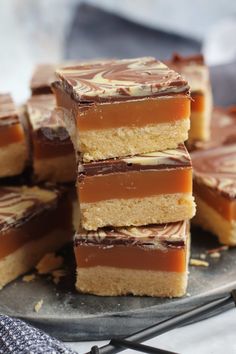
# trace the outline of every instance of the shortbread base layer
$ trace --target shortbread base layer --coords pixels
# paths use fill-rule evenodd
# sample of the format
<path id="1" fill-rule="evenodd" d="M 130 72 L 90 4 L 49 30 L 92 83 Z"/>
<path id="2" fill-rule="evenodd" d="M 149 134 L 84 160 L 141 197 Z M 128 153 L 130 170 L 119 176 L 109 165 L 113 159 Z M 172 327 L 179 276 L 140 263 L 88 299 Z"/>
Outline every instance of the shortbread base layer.
<path id="1" fill-rule="evenodd" d="M 172 122 L 153 125 L 148 125 L 144 127 L 125 127 L 109 129 L 83 131 L 76 134 L 74 129 L 76 128 L 70 119 L 65 117 L 67 128 L 70 134 L 76 151 L 81 152 L 84 161 L 102 160 L 115 157 L 120 157 L 150 152 L 154 151 L 177 148 L 178 144 L 187 140 L 188 136 L 188 131 L 190 127 L 190 119 L 184 119 Z"/>
<path id="2" fill-rule="evenodd" d="M 167 223 L 190 219 L 195 215 L 195 204 L 192 195 L 188 193 L 178 193 L 176 194 L 169 194 L 143 198 L 127 199 L 117 199 L 95 202 L 97 203 L 81 203 L 80 206 L 82 227 L 88 230 L 96 230 L 101 227 L 108 226 L 113 226 L 117 227 L 124 226 L 138 226 L 150 224 L 156 224 Z"/>
<path id="3" fill-rule="evenodd" d="M 197 211 L 196 215 L 193 220 L 194 224 L 198 225 L 207 231 L 209 231 L 216 235 L 221 243 L 227 245 L 232 246 L 236 246 L 236 220 L 229 221 L 224 218 L 215 210 L 207 204 L 207 203 L 197 196 L 196 197 Z"/>
<path id="4" fill-rule="evenodd" d="M 55 229 L 42 238 L 29 242 L 12 253 L 0 260 L 0 288 L 1 288 L 21 275 L 31 270 L 46 253 L 51 252 L 57 251 L 59 249 L 65 244 L 70 241 L 71 236 L 68 231 L 60 229 Z"/>
<path id="5" fill-rule="evenodd" d="M 209 124 L 206 124 L 206 121 L 205 112 L 192 112 L 191 115 L 191 127 L 189 133 L 188 142 L 193 143 L 191 142 L 198 141 L 208 141 L 210 138 L 210 128 Z"/>
<path id="6" fill-rule="evenodd" d="M 85 293 L 89 293 L 101 296 L 116 296 L 132 294 L 138 296 L 169 297 L 181 297 L 186 293 L 187 283 L 187 271 L 183 273 L 159 271 L 140 270 L 119 268 L 100 266 L 88 268 L 77 268 L 77 274 L 76 289 L 80 292 Z"/>
<path id="7" fill-rule="evenodd" d="M 49 181 L 58 183 L 69 182 L 74 182 L 76 178 L 76 170 L 75 153 L 63 156 L 50 158 L 40 159 L 34 159 L 33 166 L 34 164 L 34 174 L 37 181 Z"/>
<path id="8" fill-rule="evenodd" d="M 26 142 L 22 141 L 3 146 L 1 147 L 0 152 L 0 177 L 7 177 L 14 176 L 18 175 L 22 173 L 25 167 L 27 159 L 27 151 Z"/>

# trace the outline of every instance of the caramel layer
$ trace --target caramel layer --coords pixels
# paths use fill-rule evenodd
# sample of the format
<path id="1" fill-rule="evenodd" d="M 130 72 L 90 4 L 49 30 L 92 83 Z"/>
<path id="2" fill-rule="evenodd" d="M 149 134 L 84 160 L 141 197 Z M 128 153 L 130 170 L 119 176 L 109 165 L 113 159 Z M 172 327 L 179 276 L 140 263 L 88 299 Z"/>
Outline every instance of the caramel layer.
<path id="1" fill-rule="evenodd" d="M 177 249 L 170 248 L 164 251 L 156 249 L 150 249 L 143 247 L 116 246 L 112 247 L 92 246 L 86 246 L 80 245 L 75 248 L 75 254 L 78 267 L 86 267 L 107 266 L 119 268 L 138 269 L 175 272 L 183 273 L 186 269 L 186 248 L 175 248 Z"/>
<path id="2" fill-rule="evenodd" d="M 199 185 L 201 184 L 194 183 L 194 193 L 198 196 L 210 206 L 215 210 L 223 217 L 227 220 L 229 221 L 236 220 L 236 202 L 235 200 L 231 200 L 216 192 L 216 191 L 209 188 L 204 185 Z"/>
<path id="3" fill-rule="evenodd" d="M 43 211 L 41 214 L 33 218 L 29 221 L 18 227 L 13 227 L 4 232 L 1 233 L 0 238 L 0 259 L 4 258 L 18 249 L 28 242 L 43 237 L 52 230 L 58 228 L 68 230 L 68 241 L 70 241 L 69 236 L 70 234 L 72 237 L 71 204 L 65 196 L 65 200 L 60 200 L 58 208 Z"/>
<path id="4" fill-rule="evenodd" d="M 179 95 L 178 97 L 165 97 L 154 99 L 149 99 L 126 102 L 112 103 L 114 104 L 95 105 L 88 109 L 78 112 L 77 123 L 78 129 L 81 131 L 105 129 L 134 126 L 137 127 L 142 127 L 146 125 L 163 123 L 175 121 L 188 118 L 190 114 L 190 102 L 188 97 Z"/>
<path id="5" fill-rule="evenodd" d="M 191 111 L 194 112 L 203 112 L 205 109 L 205 96 L 203 94 L 199 93 L 191 93 L 191 96 L 193 100 L 191 102 Z"/>
<path id="6" fill-rule="evenodd" d="M 0 147 L 4 146 L 21 141 L 24 139 L 24 132 L 20 124 L 12 124 L 14 125 L 5 126 L 1 126 L 0 131 Z"/>
<path id="7" fill-rule="evenodd" d="M 97 202 L 102 200 L 117 199 L 142 198 L 162 194 L 187 193 L 192 193 L 192 172 L 191 168 L 181 168 L 179 169 L 171 169 L 159 171 L 152 170 L 144 171 L 134 171 L 126 173 L 118 173 L 106 175 L 88 176 L 78 183 L 79 197 L 81 203 L 90 203 Z"/>
<path id="8" fill-rule="evenodd" d="M 58 157 L 71 154 L 73 153 L 74 155 L 74 151 L 73 146 L 70 140 L 68 139 L 63 142 L 53 141 L 47 141 L 36 137 L 35 136 L 33 140 L 34 154 L 35 158 L 47 158 Z"/>
<path id="9" fill-rule="evenodd" d="M 187 119 L 190 115 L 190 99 L 185 95 L 166 96 L 159 98 L 145 99 L 130 101 L 113 102 L 104 104 L 78 105 L 76 103 L 69 95 L 64 93 L 61 89 L 54 87 L 57 101 L 57 105 L 67 109 L 72 114 L 77 118 L 77 126 L 80 131 L 84 131 L 125 127 L 142 127 L 151 124 L 156 124 L 175 121 L 183 119 Z"/>

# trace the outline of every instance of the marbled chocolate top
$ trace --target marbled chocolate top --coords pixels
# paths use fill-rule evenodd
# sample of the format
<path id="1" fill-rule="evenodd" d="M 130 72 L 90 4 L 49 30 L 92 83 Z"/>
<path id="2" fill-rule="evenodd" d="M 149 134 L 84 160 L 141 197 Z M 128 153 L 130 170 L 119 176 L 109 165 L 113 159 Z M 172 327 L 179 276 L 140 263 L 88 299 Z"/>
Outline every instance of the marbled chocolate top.
<path id="1" fill-rule="evenodd" d="M 210 140 L 206 142 L 200 141 L 194 141 L 191 147 L 191 150 L 200 149 L 206 149 L 223 145 L 231 144 L 236 142 L 236 106 L 233 106 L 226 109 L 222 108 L 214 108 L 211 121 L 211 136 Z"/>
<path id="2" fill-rule="evenodd" d="M 236 199 L 236 144 L 230 145 L 214 148 L 207 150 L 195 152 L 191 154 L 193 166 L 194 174 L 194 179 L 196 183 L 203 184 L 208 187 L 223 195 L 229 199 Z"/>
<path id="3" fill-rule="evenodd" d="M 45 63 L 39 64 L 36 66 L 31 78 L 30 85 L 31 90 L 33 95 L 36 94 L 48 94 L 52 93 L 51 85 L 57 78 L 55 74 L 55 71 L 61 67 L 70 66 L 75 64 L 75 62 L 71 61 L 64 61 L 66 62 L 56 63 Z"/>
<path id="4" fill-rule="evenodd" d="M 20 226 L 35 216 L 41 213 L 42 211 L 53 208 L 57 205 L 58 192 L 45 189 L 37 187 L 29 187 L 23 186 L 21 187 L 0 187 L 0 232 L 6 231 L 8 229 L 12 227 L 16 227 Z"/>
<path id="5" fill-rule="evenodd" d="M 0 126 L 7 125 L 9 125 L 19 123 L 19 119 L 14 103 L 10 94 L 0 94 Z"/>
<path id="6" fill-rule="evenodd" d="M 60 84 L 67 93 L 71 94 L 73 98 L 79 102 L 92 102 L 96 101 L 100 102 L 126 100 L 164 95 L 170 95 L 178 93 L 189 93 L 189 88 L 188 83 L 178 74 L 174 71 L 168 68 L 166 65 L 152 57 L 116 60 L 94 62 L 89 64 L 85 64 L 63 68 L 56 71 L 58 77 L 61 81 Z"/>
<path id="7" fill-rule="evenodd" d="M 171 60 L 167 61 L 167 65 L 171 67 L 174 70 L 180 73 L 188 82 L 192 93 L 198 93 L 205 92 L 209 87 L 209 71 L 207 66 L 205 65 L 203 56 L 199 54 L 193 56 L 183 57 L 177 54 L 174 54 Z"/>
<path id="8" fill-rule="evenodd" d="M 31 79 L 30 86 L 31 90 L 33 94 L 48 93 L 52 92 L 51 89 L 51 83 L 56 80 L 55 71 L 58 66 L 58 64 L 39 64 L 35 69 Z"/>
<path id="9" fill-rule="evenodd" d="M 187 221 L 181 221 L 181 222 L 159 225 L 152 225 L 137 227 L 114 228 L 110 227 L 99 229 L 96 231 L 90 231 L 82 230 L 75 235 L 75 245 L 85 244 L 92 245 L 110 246 L 117 245 L 127 245 L 134 246 L 153 247 L 163 249 L 167 247 L 184 247 L 189 231 L 189 226 Z"/>
<path id="10" fill-rule="evenodd" d="M 99 161 L 94 161 L 86 163 L 79 163 L 78 168 L 79 178 L 83 179 L 83 175 L 88 176 L 103 174 L 102 175 L 119 172 L 135 171 L 150 170 L 159 170 L 173 168 L 182 168 L 191 167 L 191 160 L 189 155 L 184 145 L 185 144 L 180 144 L 177 149 L 171 149 L 160 152 L 160 151 L 138 155 L 130 157 L 124 158 L 118 158 L 110 159 Z"/>
<path id="11" fill-rule="evenodd" d="M 28 116 L 31 128 L 35 132 L 39 131 L 46 139 L 51 140 L 56 138 L 62 141 L 69 138 L 69 136 L 62 118 L 63 111 L 56 108 L 56 102 L 54 97 L 51 93 L 47 95 L 36 95 L 31 97 L 27 102 L 27 108 Z"/>

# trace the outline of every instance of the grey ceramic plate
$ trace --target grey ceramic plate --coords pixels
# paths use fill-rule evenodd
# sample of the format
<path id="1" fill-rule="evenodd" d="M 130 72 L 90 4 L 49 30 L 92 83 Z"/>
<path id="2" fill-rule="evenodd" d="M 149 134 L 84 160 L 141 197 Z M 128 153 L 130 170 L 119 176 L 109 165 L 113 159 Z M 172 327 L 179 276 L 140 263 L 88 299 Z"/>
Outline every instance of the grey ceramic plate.
<path id="1" fill-rule="evenodd" d="M 188 296 L 180 299 L 163 299 L 143 297 L 99 297 L 88 295 L 80 295 L 73 290 L 74 277 L 66 278 L 60 285 L 56 286 L 45 277 L 32 282 L 26 283 L 19 279 L 6 287 L 0 292 L 0 312 L 6 314 L 19 317 L 63 340 L 71 341 L 84 340 L 106 339 L 115 336 L 124 336 L 150 325 L 158 321 L 192 308 L 208 300 L 219 297 L 226 292 L 236 286 L 236 249 L 223 251 L 219 259 L 207 258 L 210 263 L 209 268 L 191 267 L 188 291 Z M 192 257 L 196 258 L 207 249 L 211 249 L 219 246 L 214 237 L 196 228 L 192 234 Z M 40 299 L 45 300 L 39 313 L 34 313 L 34 306 Z M 74 259 L 70 249 L 64 250 L 68 259 Z"/>

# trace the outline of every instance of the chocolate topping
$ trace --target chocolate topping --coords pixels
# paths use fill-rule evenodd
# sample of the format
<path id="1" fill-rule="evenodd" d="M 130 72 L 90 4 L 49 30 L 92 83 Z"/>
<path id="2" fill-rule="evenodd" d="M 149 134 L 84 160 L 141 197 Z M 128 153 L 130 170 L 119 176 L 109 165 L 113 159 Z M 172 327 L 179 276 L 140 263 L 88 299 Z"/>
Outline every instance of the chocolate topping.
<path id="1" fill-rule="evenodd" d="M 172 58 L 170 62 L 174 64 L 179 66 L 181 65 L 192 64 L 205 65 L 204 60 L 204 58 L 202 54 L 198 54 L 187 56 L 184 57 L 177 53 L 173 53 L 173 54 Z"/>
<path id="2" fill-rule="evenodd" d="M 195 152 L 191 154 L 194 172 L 194 178 L 196 183 L 203 184 L 229 199 L 232 200 L 236 198 L 236 144 L 220 147 L 202 151 Z"/>
<path id="3" fill-rule="evenodd" d="M 0 94 L 0 126 L 16 124 L 19 123 L 19 118 L 13 101 L 10 95 L 11 94 Z"/>
<path id="4" fill-rule="evenodd" d="M 59 194 L 58 191 L 47 190 L 36 187 L 31 187 L 31 188 L 23 186 L 24 187 L 0 187 L 0 231 L 5 231 L 12 227 L 18 227 L 35 216 L 48 209 L 55 208 L 57 204 L 57 199 Z"/>
<path id="5" fill-rule="evenodd" d="M 236 142 L 236 106 L 231 106 L 226 109 L 222 108 L 214 108 L 211 121 L 211 138 L 208 142 L 198 141 L 193 142 L 191 146 L 190 145 L 191 150 L 198 149 L 206 149 L 223 145 L 231 144 Z"/>
<path id="6" fill-rule="evenodd" d="M 100 161 L 96 161 L 85 163 L 79 163 L 78 168 L 79 177 L 79 181 L 85 177 L 83 176 L 103 175 L 112 173 L 132 171 L 153 170 L 158 170 L 174 168 L 178 168 L 191 167 L 191 160 L 189 155 L 184 145 L 185 144 L 180 144 L 177 149 L 171 149 L 160 152 L 160 151 L 144 154 L 129 157 L 125 158 L 117 158 L 104 160 Z"/>
<path id="7" fill-rule="evenodd" d="M 115 228 L 109 227 L 92 231 L 80 230 L 75 236 L 75 247 L 82 244 L 93 245 L 109 246 L 118 245 L 133 246 L 162 248 L 171 247 L 184 247 L 185 245 L 188 233 L 188 221 L 181 221 L 181 222 L 159 225 L 152 225 L 137 227 Z"/>
<path id="8" fill-rule="evenodd" d="M 52 93 L 51 87 L 51 83 L 56 80 L 55 71 L 58 65 L 54 64 L 41 64 L 36 67 L 31 80 L 30 87 L 33 94 L 47 94 Z"/>
<path id="9" fill-rule="evenodd" d="M 104 102 L 126 100 L 148 97 L 152 97 L 166 95 L 170 95 L 178 93 L 184 93 L 188 94 L 189 90 L 188 83 L 178 74 L 174 71 L 170 69 L 164 64 L 152 57 L 146 57 L 142 58 L 104 61 L 101 61 L 63 68 L 56 71 L 57 76 L 61 81 L 54 84 L 61 85 L 66 92 L 71 95 L 74 99 L 80 103 L 91 102 Z"/>
<path id="10" fill-rule="evenodd" d="M 31 129 L 41 137 L 49 141 L 58 140 L 62 142 L 66 140 L 70 140 L 69 135 L 65 127 L 63 119 L 62 120 L 63 111 L 56 108 L 56 103 L 55 99 L 53 95 L 37 95 L 30 98 L 27 103 L 27 110 L 30 123 Z"/>
<path id="11" fill-rule="evenodd" d="M 178 54 L 174 54 L 171 60 L 165 62 L 168 66 L 182 75 L 188 82 L 192 93 L 201 93 L 209 89 L 209 71 L 206 65 L 205 65 L 203 56 L 200 54 L 191 56 L 183 57 Z"/>

